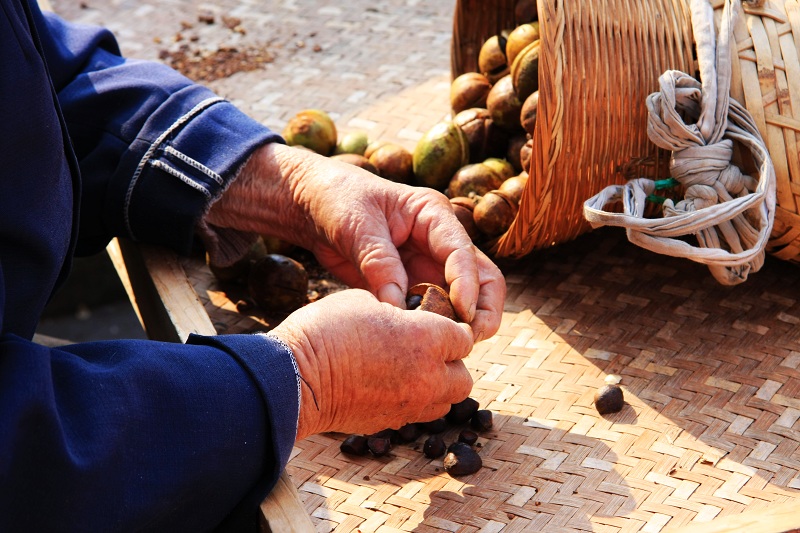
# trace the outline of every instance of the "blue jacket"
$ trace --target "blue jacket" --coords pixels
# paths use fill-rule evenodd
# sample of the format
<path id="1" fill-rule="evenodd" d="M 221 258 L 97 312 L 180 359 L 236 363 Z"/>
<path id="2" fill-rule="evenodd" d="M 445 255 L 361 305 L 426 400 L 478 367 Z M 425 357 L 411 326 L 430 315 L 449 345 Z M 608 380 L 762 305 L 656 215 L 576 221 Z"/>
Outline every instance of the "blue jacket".
<path id="1" fill-rule="evenodd" d="M 238 530 L 255 519 L 257 508 L 287 462 L 295 437 L 299 403 L 299 386 L 293 354 L 276 340 L 259 335 L 193 337 L 185 344 L 132 341 L 90 342 L 51 350 L 30 341 L 45 304 L 67 274 L 73 255 L 99 252 L 114 235 L 163 244 L 188 252 L 197 218 L 257 146 L 282 139 L 207 90 L 161 64 L 123 59 L 112 35 L 103 29 L 69 24 L 50 14 L 42 15 L 34 0 L 0 0 L 0 445 L 0 531 L 201 531 L 217 528 Z"/>

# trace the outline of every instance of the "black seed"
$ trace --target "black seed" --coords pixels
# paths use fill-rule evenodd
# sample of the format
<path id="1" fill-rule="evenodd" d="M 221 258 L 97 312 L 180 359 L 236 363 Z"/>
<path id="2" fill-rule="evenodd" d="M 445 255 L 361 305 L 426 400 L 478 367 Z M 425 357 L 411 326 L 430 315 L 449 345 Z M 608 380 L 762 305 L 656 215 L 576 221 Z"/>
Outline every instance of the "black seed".
<path id="1" fill-rule="evenodd" d="M 391 449 L 391 442 L 389 438 L 372 436 L 367 438 L 367 445 L 369 450 L 374 456 L 379 457 L 387 454 Z"/>
<path id="2" fill-rule="evenodd" d="M 389 428 L 380 431 L 368 436 L 371 437 L 386 438 L 390 440 L 392 444 L 397 444 L 399 441 L 399 436 L 397 430 Z"/>
<path id="3" fill-rule="evenodd" d="M 422 428 L 419 424 L 415 423 L 411 423 L 403 426 L 397 430 L 398 440 L 401 443 L 407 443 L 415 441 L 422 433 Z"/>
<path id="4" fill-rule="evenodd" d="M 441 436 L 437 434 L 438 435 L 432 435 L 426 439 L 423 448 L 423 452 L 426 457 L 433 459 L 442 456 L 445 452 L 445 444 Z"/>
<path id="5" fill-rule="evenodd" d="M 621 410 L 624 404 L 624 398 L 622 389 L 617 385 L 606 385 L 596 392 L 594 400 L 595 406 L 598 412 L 602 415 L 611 413 L 615 413 Z"/>
<path id="6" fill-rule="evenodd" d="M 477 431 L 487 431 L 493 427 L 493 413 L 489 410 L 477 410 L 471 419 L 471 427 Z"/>
<path id="7" fill-rule="evenodd" d="M 458 441 L 466 444 L 472 446 L 477 442 L 478 436 L 475 432 L 468 430 L 463 430 L 458 437 Z"/>
<path id="8" fill-rule="evenodd" d="M 408 310 L 413 310 L 418 308 L 421 303 L 422 299 L 422 295 L 412 295 L 407 298 L 406 303 Z"/>
<path id="9" fill-rule="evenodd" d="M 434 434 L 444 432 L 447 428 L 447 422 L 445 418 L 441 418 L 428 422 L 426 422 L 421 424 L 424 431 L 428 433 Z"/>
<path id="10" fill-rule="evenodd" d="M 459 424 L 466 423 L 475 413 L 479 407 L 478 401 L 469 397 L 464 400 L 456 404 L 452 404 L 449 412 L 445 417 L 448 422 L 452 424 Z"/>
<path id="11" fill-rule="evenodd" d="M 468 445 L 460 442 L 456 442 L 449 447 L 444 459 L 443 460 L 444 470 L 453 476 L 469 475 L 476 472 L 482 467 L 482 461 L 479 455 Z"/>
<path id="12" fill-rule="evenodd" d="M 367 437 L 360 435 L 351 435 L 342 442 L 339 449 L 344 453 L 352 455 L 362 456 L 368 454 Z"/>

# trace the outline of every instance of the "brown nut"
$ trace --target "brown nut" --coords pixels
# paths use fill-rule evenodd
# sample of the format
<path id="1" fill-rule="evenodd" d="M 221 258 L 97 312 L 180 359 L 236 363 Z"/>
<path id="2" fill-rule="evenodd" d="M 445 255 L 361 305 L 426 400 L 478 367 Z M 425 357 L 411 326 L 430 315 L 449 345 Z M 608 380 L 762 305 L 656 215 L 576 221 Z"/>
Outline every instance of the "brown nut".
<path id="1" fill-rule="evenodd" d="M 523 128 L 529 135 L 533 136 L 535 132 L 535 128 L 538 112 L 539 95 L 538 90 L 527 97 L 523 103 L 521 110 L 520 121 Z"/>
<path id="2" fill-rule="evenodd" d="M 391 440 L 387 437 L 373 436 L 367 437 L 367 446 L 369 450 L 374 456 L 379 457 L 388 454 L 391 449 Z"/>
<path id="3" fill-rule="evenodd" d="M 443 289 L 436 285 L 428 283 L 421 283 L 411 287 L 408 291 L 406 299 L 408 308 L 421 310 L 435 313 L 447 317 L 454 321 L 458 321 L 455 311 L 450 301 L 448 293 Z M 417 297 L 420 297 L 418 305 L 413 304 Z"/>
<path id="4" fill-rule="evenodd" d="M 485 108 L 470 108 L 457 113 L 452 120 L 465 134 L 469 148 L 469 162 L 476 163 L 483 161 L 489 157 L 499 157 L 504 156 L 508 145 L 509 133 L 504 129 L 493 122 L 490 111 Z"/>
<path id="5" fill-rule="evenodd" d="M 486 76 L 482 74 L 474 72 L 467 72 L 455 78 L 450 87 L 450 102 L 454 115 L 469 108 L 483 108 L 486 104 L 486 99 L 491 88 L 491 84 Z"/>
<path id="6" fill-rule="evenodd" d="M 422 426 L 417 423 L 410 423 L 400 427 L 397 431 L 398 442 L 403 443 L 407 443 L 411 442 L 416 441 L 423 432 Z"/>
<path id="7" fill-rule="evenodd" d="M 503 183 L 498 190 L 505 193 L 514 201 L 518 204 L 520 203 L 528 180 L 528 174 L 524 173 L 507 179 Z"/>
<path id="8" fill-rule="evenodd" d="M 507 159 L 512 165 L 517 172 L 527 172 L 530 170 L 522 167 L 521 155 L 521 151 L 527 140 L 527 134 L 523 132 L 513 136 L 509 141 L 508 146 L 508 150 L 506 156 Z"/>
<path id="9" fill-rule="evenodd" d="M 269 254 L 253 264 L 249 270 L 247 284 L 249 293 L 254 302 L 264 310 L 282 312 L 292 312 L 308 302 L 308 287 L 309 279 L 308 274 L 302 264 L 288 257 L 277 254 Z"/>
<path id="10" fill-rule="evenodd" d="M 474 222 L 473 209 L 465 206 L 459 203 L 454 203 L 451 198 L 451 203 L 456 216 L 461 223 L 470 239 L 474 242 L 479 238 L 480 234 Z"/>
<path id="11" fill-rule="evenodd" d="M 621 410 L 624 404 L 624 397 L 622 389 L 618 385 L 610 384 L 611 385 L 606 385 L 597 391 L 594 400 L 595 407 L 599 414 L 603 415 L 617 412 Z"/>
<path id="12" fill-rule="evenodd" d="M 476 163 L 467 165 L 457 170 L 451 179 L 446 193 L 448 197 L 452 198 L 457 197 L 469 197 L 472 193 L 481 196 L 491 190 L 497 189 L 505 180 L 490 166 L 483 163 Z"/>
<path id="13" fill-rule="evenodd" d="M 509 35 L 506 46 L 506 50 L 507 62 L 512 65 L 519 52 L 532 42 L 539 40 L 540 36 L 539 25 L 538 21 L 530 23 L 522 24 L 516 27 Z"/>
<path id="14" fill-rule="evenodd" d="M 523 102 L 533 93 L 538 90 L 539 83 L 538 78 L 540 43 L 536 40 L 528 45 L 518 53 L 510 69 L 510 73 L 512 80 L 514 89 L 520 101 Z"/>
<path id="15" fill-rule="evenodd" d="M 486 40 L 481 47 L 478 58 L 478 66 L 481 73 L 493 84 L 509 73 L 509 67 L 505 53 L 506 39 L 502 34 L 490 37 Z"/>
<path id="16" fill-rule="evenodd" d="M 489 237 L 495 237 L 504 233 L 509 229 L 517 214 L 518 208 L 517 204 L 504 193 L 498 190 L 487 192 L 476 205 L 473 214 L 476 225 L 480 231 Z"/>
<path id="17" fill-rule="evenodd" d="M 331 159 L 337 160 L 351 164 L 367 170 L 373 174 L 378 175 L 378 169 L 366 158 L 364 156 L 353 153 L 342 153 L 331 156 Z"/>
<path id="18" fill-rule="evenodd" d="M 503 128 L 511 132 L 515 132 L 521 129 L 520 118 L 521 114 L 522 102 L 516 92 L 511 76 L 507 75 L 498 80 L 493 86 L 487 98 L 487 109 L 490 111 L 493 122 Z"/>
<path id="19" fill-rule="evenodd" d="M 423 428 L 427 433 L 436 434 L 440 433 L 446 430 L 448 425 L 446 419 L 443 417 L 431 421 L 422 423 L 421 424 Z"/>
<path id="20" fill-rule="evenodd" d="M 462 442 L 470 446 L 474 445 L 478 439 L 478 435 L 476 432 L 469 430 L 462 430 L 458 436 L 458 442 Z"/>
<path id="21" fill-rule="evenodd" d="M 529 138 L 526 142 L 520 149 L 520 165 L 522 170 L 528 172 L 530 169 L 533 152 L 533 139 Z"/>

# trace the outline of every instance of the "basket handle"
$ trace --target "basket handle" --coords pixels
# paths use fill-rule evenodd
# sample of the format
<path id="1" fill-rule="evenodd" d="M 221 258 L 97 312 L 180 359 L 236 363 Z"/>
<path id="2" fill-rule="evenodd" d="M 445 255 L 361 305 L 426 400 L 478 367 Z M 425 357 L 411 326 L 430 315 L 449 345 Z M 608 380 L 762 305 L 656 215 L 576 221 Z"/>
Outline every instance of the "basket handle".
<path id="1" fill-rule="evenodd" d="M 774 222 L 776 176 L 770 156 L 752 117 L 745 107 L 730 97 L 731 71 L 731 46 L 735 8 L 741 11 L 740 0 L 725 0 L 718 38 L 714 38 L 713 6 L 706 0 L 690 0 L 692 23 L 702 84 L 687 74 L 673 70 L 665 72 L 659 79 L 660 91 L 649 96 L 646 102 L 648 113 L 647 133 L 653 143 L 672 152 L 670 168 L 674 181 L 664 180 L 660 182 L 644 178 L 634 179 L 623 185 L 610 186 L 584 203 L 584 217 L 594 226 L 623 226 L 630 242 L 655 252 L 689 259 L 708 265 L 713 276 L 722 284 L 733 285 L 745 281 L 750 272 L 756 272 L 763 266 L 766 246 Z M 741 172 L 732 162 L 734 140 L 749 150 L 758 169 L 758 180 Z M 676 182 L 684 187 L 684 199 L 676 203 L 654 194 L 666 182 L 667 186 Z M 647 201 L 663 200 L 663 218 L 644 218 Z M 622 202 L 622 213 L 605 211 L 604 207 L 613 202 Z M 695 246 L 678 237 L 695 235 L 700 246 Z"/>

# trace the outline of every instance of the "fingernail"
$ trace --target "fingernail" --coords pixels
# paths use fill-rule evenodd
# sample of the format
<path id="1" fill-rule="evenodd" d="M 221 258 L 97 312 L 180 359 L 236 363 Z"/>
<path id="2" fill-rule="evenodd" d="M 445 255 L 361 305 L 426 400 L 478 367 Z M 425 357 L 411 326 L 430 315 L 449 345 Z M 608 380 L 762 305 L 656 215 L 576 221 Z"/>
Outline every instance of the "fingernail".
<path id="1" fill-rule="evenodd" d="M 378 291 L 377 297 L 380 301 L 394 305 L 401 308 L 405 309 L 405 297 L 399 285 L 392 282 L 381 287 Z"/>
<path id="2" fill-rule="evenodd" d="M 483 330 L 481 330 L 476 337 L 474 342 L 477 343 L 483 340 L 485 334 Z"/>
<path id="3" fill-rule="evenodd" d="M 477 306 L 477 302 L 472 302 L 469 309 L 469 321 L 470 323 L 474 320 L 476 312 Z"/>

